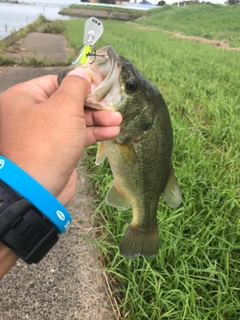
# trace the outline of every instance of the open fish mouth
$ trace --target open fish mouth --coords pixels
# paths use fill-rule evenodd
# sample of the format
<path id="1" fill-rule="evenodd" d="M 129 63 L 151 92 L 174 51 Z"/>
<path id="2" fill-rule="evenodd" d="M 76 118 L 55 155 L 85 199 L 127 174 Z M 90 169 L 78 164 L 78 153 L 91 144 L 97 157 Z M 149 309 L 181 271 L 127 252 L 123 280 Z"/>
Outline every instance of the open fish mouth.
<path id="1" fill-rule="evenodd" d="M 97 77 L 91 77 L 91 91 L 85 101 L 86 106 L 97 109 L 115 110 L 121 101 L 121 90 L 119 81 L 119 77 L 121 72 L 121 66 L 118 59 L 118 55 L 110 45 L 101 49 L 96 52 L 96 59 L 92 65 L 92 70 Z"/>
<path id="2" fill-rule="evenodd" d="M 96 54 L 90 55 L 86 63 L 82 65 L 76 65 L 68 67 L 62 70 L 59 75 L 58 78 L 59 83 L 61 83 L 62 79 L 71 71 L 76 68 L 82 68 L 88 74 L 91 79 L 91 84 L 90 93 L 87 97 L 84 105 L 95 109 L 116 110 L 122 99 L 121 88 L 119 79 L 122 67 L 119 61 L 119 56 L 111 46 L 106 46 L 96 51 Z"/>

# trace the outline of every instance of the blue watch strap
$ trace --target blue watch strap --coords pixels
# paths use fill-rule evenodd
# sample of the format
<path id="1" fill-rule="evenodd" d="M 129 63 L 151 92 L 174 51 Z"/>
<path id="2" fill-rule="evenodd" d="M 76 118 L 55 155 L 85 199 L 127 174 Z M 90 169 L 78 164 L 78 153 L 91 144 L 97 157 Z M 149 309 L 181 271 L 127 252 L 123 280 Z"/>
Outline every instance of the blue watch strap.
<path id="1" fill-rule="evenodd" d="M 0 179 L 19 194 L 26 199 L 33 205 L 55 225 L 59 233 L 63 233 L 71 222 L 72 220 L 71 216 L 64 206 L 46 189 L 18 166 L 8 159 L 1 155 L 0 156 Z"/>

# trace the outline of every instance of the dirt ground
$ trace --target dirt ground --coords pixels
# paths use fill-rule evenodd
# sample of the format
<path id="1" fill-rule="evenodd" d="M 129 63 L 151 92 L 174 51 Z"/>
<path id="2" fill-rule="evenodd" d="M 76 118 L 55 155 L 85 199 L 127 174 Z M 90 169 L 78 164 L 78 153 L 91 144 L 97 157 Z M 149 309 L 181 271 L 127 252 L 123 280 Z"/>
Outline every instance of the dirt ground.
<path id="1" fill-rule="evenodd" d="M 221 41 L 215 40 L 210 40 L 203 38 L 195 36 L 186 36 L 181 34 L 181 33 L 172 32 L 164 31 L 171 34 L 175 37 L 191 41 L 200 42 L 215 46 L 220 48 L 229 50 L 236 51 L 240 52 L 240 48 L 235 48 L 228 46 L 230 45 L 226 43 Z"/>

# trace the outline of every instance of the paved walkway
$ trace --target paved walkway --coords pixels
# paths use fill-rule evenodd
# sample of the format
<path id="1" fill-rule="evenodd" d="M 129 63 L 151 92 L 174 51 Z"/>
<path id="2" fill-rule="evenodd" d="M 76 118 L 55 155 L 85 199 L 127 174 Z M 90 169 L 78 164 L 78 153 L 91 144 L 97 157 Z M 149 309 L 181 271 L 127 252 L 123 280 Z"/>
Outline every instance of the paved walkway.
<path id="1" fill-rule="evenodd" d="M 94 238 L 93 221 L 93 209 L 90 203 L 93 196 L 89 182 L 86 176 L 85 168 L 81 166 L 78 171 L 79 175 L 79 181 L 77 193 L 69 208 L 73 218 L 73 222 L 50 253 L 38 265 L 28 265 L 21 261 L 6 275 L 0 283 L 1 300 L 0 305 L 0 320 L 89 320 L 110 320 L 114 319 L 103 284 L 99 267 L 99 256 L 97 248 L 82 237 Z M 0 67 L 0 93 L 16 83 L 47 74 L 57 74 L 62 67 L 34 68 L 10 67 Z M 67 57 L 66 42 L 62 41 L 62 37 L 57 35 L 49 42 L 46 49 L 56 57 L 56 43 L 62 43 L 58 48 L 58 53 L 63 62 Z M 30 35 L 26 38 L 38 39 L 40 38 Z M 36 44 L 33 40 L 32 49 L 36 50 Z M 45 35 L 41 35 L 43 43 L 47 43 L 44 39 Z M 38 50 L 34 53 L 38 55 Z M 49 58 L 54 58 L 49 54 Z"/>
<path id="2" fill-rule="evenodd" d="M 21 58 L 27 59 L 31 57 L 39 59 L 45 59 L 50 62 L 67 62 L 70 50 L 67 43 L 66 38 L 62 35 L 47 34 L 45 33 L 32 32 L 32 33 L 27 34 L 25 38 L 19 40 L 13 45 L 9 47 L 7 55 L 11 56 L 17 60 L 21 61 Z"/>

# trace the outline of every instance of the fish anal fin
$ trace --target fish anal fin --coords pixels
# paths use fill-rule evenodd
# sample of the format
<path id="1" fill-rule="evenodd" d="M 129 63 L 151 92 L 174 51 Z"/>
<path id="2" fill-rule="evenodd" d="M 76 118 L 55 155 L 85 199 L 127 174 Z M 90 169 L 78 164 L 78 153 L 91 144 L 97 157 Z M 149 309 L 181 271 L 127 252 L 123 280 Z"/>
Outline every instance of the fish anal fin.
<path id="1" fill-rule="evenodd" d="M 181 204 L 182 198 L 179 186 L 178 185 L 177 179 L 176 179 L 173 167 L 172 167 L 170 172 L 168 180 L 163 192 L 162 195 L 164 202 L 166 202 L 169 207 L 174 208 L 178 207 Z"/>
<path id="2" fill-rule="evenodd" d="M 124 195 L 118 190 L 115 183 L 114 183 L 110 189 L 109 190 L 106 197 L 106 202 L 107 204 L 116 208 L 120 210 L 127 210 L 131 205 L 126 199 Z"/>
<path id="3" fill-rule="evenodd" d="M 158 228 L 156 224 L 152 229 L 145 232 L 139 228 L 136 227 L 130 224 L 127 229 L 124 236 L 121 241 L 119 246 L 121 255 L 127 258 L 134 258 L 140 256 L 144 256 L 147 258 L 151 258 L 155 257 L 158 253 L 159 248 L 158 233 Z"/>
<path id="4" fill-rule="evenodd" d="M 97 152 L 95 164 L 98 165 L 102 163 L 106 157 L 105 147 L 104 146 L 103 142 L 99 143 L 99 144 Z"/>

